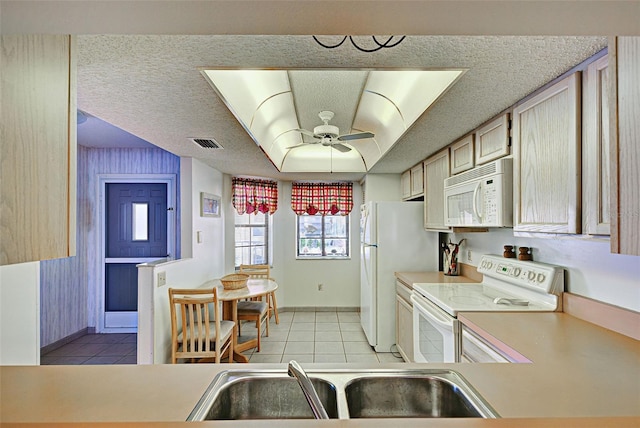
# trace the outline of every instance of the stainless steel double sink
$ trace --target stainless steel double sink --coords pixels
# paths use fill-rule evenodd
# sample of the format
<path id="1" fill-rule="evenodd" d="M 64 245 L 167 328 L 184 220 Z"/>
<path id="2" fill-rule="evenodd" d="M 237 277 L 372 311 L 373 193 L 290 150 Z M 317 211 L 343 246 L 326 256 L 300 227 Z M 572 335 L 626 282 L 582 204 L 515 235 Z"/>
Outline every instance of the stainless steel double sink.
<path id="1" fill-rule="evenodd" d="M 499 416 L 463 377 L 455 371 L 434 369 L 414 370 L 388 370 L 312 369 L 306 371 L 329 417 L 335 419 L 364 418 L 434 418 L 471 417 L 494 418 Z M 254 370 L 229 370 L 219 373 L 213 380 L 187 419 L 191 421 L 214 420 L 270 419 L 302 419 L 313 418 L 313 414 L 297 381 L 287 375 L 286 369 L 258 369 Z"/>

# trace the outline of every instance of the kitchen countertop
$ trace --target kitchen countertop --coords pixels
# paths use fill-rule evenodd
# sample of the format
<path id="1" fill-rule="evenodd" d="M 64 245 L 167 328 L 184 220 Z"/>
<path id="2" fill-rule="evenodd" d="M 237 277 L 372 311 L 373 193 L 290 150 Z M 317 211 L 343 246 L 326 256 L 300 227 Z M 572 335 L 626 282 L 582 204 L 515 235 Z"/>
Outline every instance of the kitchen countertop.
<path id="1" fill-rule="evenodd" d="M 420 420 L 420 426 L 456 427 L 565 427 L 640 426 L 640 342 L 562 313 L 468 313 L 461 316 L 461 321 L 492 340 L 505 343 L 531 360 L 532 364 L 430 364 L 429 368 L 450 368 L 462 374 L 504 419 L 492 420 Z M 276 421 L 256 421 L 187 423 L 183 422 L 217 372 L 230 368 L 285 368 L 286 364 L 251 364 L 247 365 L 184 364 L 178 365 L 123 366 L 50 366 L 0 367 L 0 412 L 3 425 L 12 422 L 53 423 L 102 421 L 115 423 L 101 426 L 151 426 L 147 422 L 164 421 L 160 426 L 192 427 L 213 425 L 271 427 L 331 425 L 350 427 L 389 427 L 389 420 Z M 330 368 L 351 366 L 356 370 L 372 366 L 365 364 L 303 364 L 305 368 Z M 395 427 L 414 427 L 417 421 L 409 419 L 393 421 Z M 403 364 L 403 368 L 424 368 L 425 364 Z M 397 364 L 388 363 L 374 366 L 381 368 L 398 368 Z"/>
<path id="2" fill-rule="evenodd" d="M 412 288 L 413 283 L 477 283 L 478 281 L 465 276 L 448 276 L 441 272 L 395 272 L 396 277 L 410 288 Z"/>

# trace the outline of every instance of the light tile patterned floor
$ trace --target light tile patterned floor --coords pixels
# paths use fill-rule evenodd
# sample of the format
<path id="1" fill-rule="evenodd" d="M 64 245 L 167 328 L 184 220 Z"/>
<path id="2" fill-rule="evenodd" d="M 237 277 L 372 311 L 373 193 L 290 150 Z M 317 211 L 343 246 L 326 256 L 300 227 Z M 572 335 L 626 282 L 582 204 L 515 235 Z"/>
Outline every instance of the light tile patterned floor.
<path id="1" fill-rule="evenodd" d="M 293 359 L 301 363 L 318 362 L 369 362 L 374 363 L 385 362 L 403 362 L 402 358 L 397 353 L 376 353 L 368 343 L 361 326 L 358 312 L 284 312 L 280 314 L 280 324 L 276 324 L 272 317 L 269 337 L 262 337 L 262 348 L 259 353 L 255 349 L 245 352 L 252 363 L 274 363 L 287 362 Z M 250 331 L 243 325 L 243 334 Z M 251 332 L 255 337 L 255 327 Z"/>
<path id="2" fill-rule="evenodd" d="M 320 362 L 360 362 L 375 363 L 404 362 L 398 353 L 376 353 L 368 343 L 361 327 L 358 312 L 320 312 L 297 311 L 279 313 L 280 324 L 276 324 L 273 316 L 270 322 L 270 337 L 262 337 L 261 352 L 252 349 L 244 352 L 253 363 L 276 363 L 287 362 L 294 359 L 301 363 Z M 42 356 L 41 365 L 119 364 L 136 364 L 136 334 L 89 334 Z M 248 322 L 243 324 L 241 342 L 256 335 L 255 326 Z"/>

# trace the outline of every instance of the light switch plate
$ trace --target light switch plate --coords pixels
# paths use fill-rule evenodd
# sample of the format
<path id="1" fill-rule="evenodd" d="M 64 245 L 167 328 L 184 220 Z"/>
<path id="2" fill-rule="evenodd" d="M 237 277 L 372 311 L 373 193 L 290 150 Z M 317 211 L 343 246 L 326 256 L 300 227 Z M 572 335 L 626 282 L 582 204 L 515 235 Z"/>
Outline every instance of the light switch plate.
<path id="1" fill-rule="evenodd" d="M 161 271 L 163 272 L 158 272 L 157 277 L 157 286 L 160 287 L 166 285 L 166 271 Z"/>

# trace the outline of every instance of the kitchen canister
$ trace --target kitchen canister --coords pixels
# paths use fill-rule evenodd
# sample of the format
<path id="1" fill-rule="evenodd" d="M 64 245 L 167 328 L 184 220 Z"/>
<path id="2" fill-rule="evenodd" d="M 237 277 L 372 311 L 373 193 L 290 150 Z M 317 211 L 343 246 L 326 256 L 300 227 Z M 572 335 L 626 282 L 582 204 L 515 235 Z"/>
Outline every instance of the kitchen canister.
<path id="1" fill-rule="evenodd" d="M 443 266 L 444 274 L 448 276 L 458 276 L 460 273 L 458 259 L 459 250 L 460 246 L 466 239 L 462 239 L 459 243 L 453 243 L 450 240 L 448 244 L 442 243 L 443 253 Z"/>

